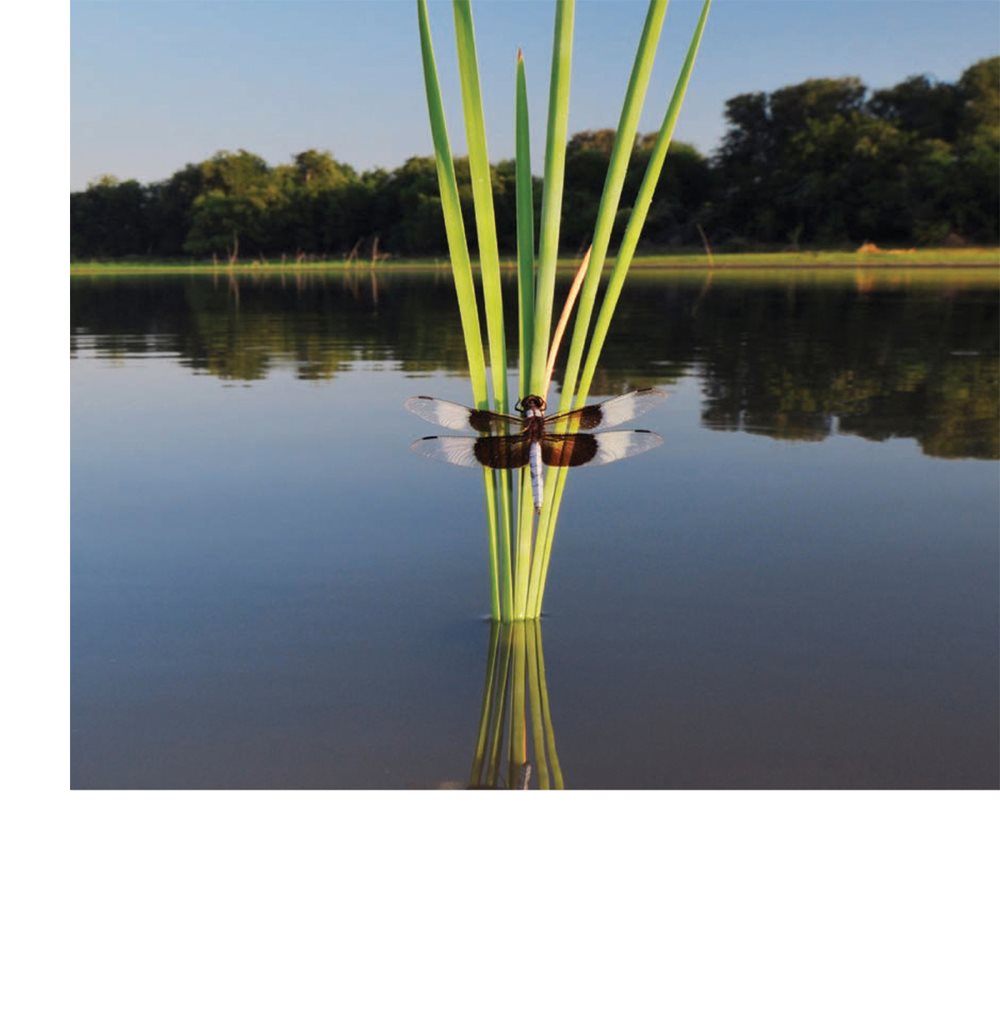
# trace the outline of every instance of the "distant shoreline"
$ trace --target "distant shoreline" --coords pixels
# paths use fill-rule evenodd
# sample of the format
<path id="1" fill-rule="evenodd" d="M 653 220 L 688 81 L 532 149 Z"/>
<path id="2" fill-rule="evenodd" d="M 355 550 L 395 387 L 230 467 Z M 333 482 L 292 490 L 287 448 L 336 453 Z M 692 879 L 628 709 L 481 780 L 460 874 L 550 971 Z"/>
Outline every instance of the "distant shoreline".
<path id="1" fill-rule="evenodd" d="M 1000 272 L 1000 248 L 936 248 L 923 250 L 821 251 L 735 253 L 712 255 L 688 253 L 636 256 L 631 264 L 634 271 L 676 271 L 873 270 L 961 270 L 982 269 Z M 448 258 L 419 258 L 381 259 L 376 262 L 336 260 L 307 261 L 247 260 L 234 263 L 187 260 L 75 261 L 70 264 L 70 275 L 163 275 L 296 274 L 304 272 L 448 271 Z M 559 269 L 569 271 L 577 267 L 576 258 L 566 257 L 559 260 Z M 501 265 L 505 270 L 516 271 L 514 258 L 501 258 Z"/>

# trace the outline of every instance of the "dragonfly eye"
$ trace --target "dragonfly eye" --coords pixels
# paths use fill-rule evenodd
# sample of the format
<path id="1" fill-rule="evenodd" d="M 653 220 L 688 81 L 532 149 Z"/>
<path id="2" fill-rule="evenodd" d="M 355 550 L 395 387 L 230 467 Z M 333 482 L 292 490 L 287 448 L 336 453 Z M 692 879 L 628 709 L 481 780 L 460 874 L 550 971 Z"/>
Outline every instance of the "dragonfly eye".
<path id="1" fill-rule="evenodd" d="M 519 409 L 526 411 L 530 409 L 544 412 L 547 406 L 545 400 L 540 396 L 532 394 L 524 398 L 521 402 Z"/>

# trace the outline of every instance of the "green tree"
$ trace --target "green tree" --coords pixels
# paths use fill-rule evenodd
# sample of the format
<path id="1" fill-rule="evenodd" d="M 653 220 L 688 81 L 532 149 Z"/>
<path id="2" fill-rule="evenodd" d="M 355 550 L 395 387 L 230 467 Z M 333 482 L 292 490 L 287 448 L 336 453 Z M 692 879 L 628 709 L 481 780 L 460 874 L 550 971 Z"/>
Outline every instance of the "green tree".
<path id="1" fill-rule="evenodd" d="M 729 127 L 717 157 L 718 190 L 711 221 L 717 235 L 781 244 L 854 245 L 868 240 L 892 244 L 939 243 L 957 234 L 972 241 L 995 242 L 999 233 L 997 203 L 998 134 L 1000 130 L 1000 59 L 993 58 L 968 68 L 957 84 L 937 83 L 924 76 L 914 76 L 865 100 L 865 86 L 856 78 L 811 80 L 770 93 L 746 94 L 732 98 L 725 107 Z"/>
<path id="2" fill-rule="evenodd" d="M 243 149 L 233 153 L 221 151 L 201 164 L 202 191 L 194 201 L 190 229 L 183 248 L 198 257 L 221 251 L 234 260 L 239 254 L 241 246 L 252 253 L 268 248 L 268 216 L 273 213 L 280 195 L 279 180 L 263 159 Z"/>
<path id="3" fill-rule="evenodd" d="M 952 143 L 957 136 L 962 105 L 961 89 L 954 84 L 937 82 L 924 75 L 915 75 L 890 88 L 874 92 L 867 104 L 867 110 L 876 117 L 902 130 L 926 139 L 936 139 Z"/>
<path id="4" fill-rule="evenodd" d="M 72 194 L 70 203 L 71 223 L 71 254 L 76 257 L 146 256 L 150 250 L 150 240 L 147 191 L 136 180 L 120 182 L 112 176 L 104 176 L 89 185 L 85 192 Z"/>
<path id="5" fill-rule="evenodd" d="M 1000 193 L 997 182 L 1000 159 L 1000 56 L 975 63 L 963 73 L 958 84 L 962 104 L 956 145 L 959 173 L 955 185 L 954 208 L 956 229 L 962 236 L 983 241 L 996 241 L 1000 236 Z"/>

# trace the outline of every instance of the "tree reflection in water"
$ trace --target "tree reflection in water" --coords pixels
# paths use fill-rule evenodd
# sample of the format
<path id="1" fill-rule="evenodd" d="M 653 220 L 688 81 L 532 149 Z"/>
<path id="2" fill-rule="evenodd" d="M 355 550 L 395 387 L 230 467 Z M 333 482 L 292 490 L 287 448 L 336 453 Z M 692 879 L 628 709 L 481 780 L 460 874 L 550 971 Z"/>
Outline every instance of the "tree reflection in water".
<path id="1" fill-rule="evenodd" d="M 638 272 L 621 299 L 617 330 L 610 339 L 591 393 L 605 397 L 647 385 L 668 384 L 693 373 L 700 378 L 704 399 L 701 422 L 709 429 L 758 433 L 790 441 L 821 441 L 839 432 L 875 441 L 911 437 L 933 457 L 997 459 L 1000 383 L 998 299 L 994 272 L 864 271 L 741 275 Z M 75 347 L 115 357 L 137 354 L 170 355 L 193 370 L 244 383 L 264 379 L 273 369 L 292 368 L 299 379 L 329 380 L 361 363 L 389 364 L 406 374 L 447 373 L 465 377 L 465 349 L 450 278 L 432 273 L 366 270 L 339 274 L 286 274 L 202 277 L 74 278 L 71 283 Z"/>

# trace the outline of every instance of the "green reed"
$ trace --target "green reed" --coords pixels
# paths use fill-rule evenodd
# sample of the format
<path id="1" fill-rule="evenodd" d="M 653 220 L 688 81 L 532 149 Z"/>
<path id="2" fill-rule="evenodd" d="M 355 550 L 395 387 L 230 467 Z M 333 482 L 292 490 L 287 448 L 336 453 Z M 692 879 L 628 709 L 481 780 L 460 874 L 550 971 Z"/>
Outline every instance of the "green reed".
<path id="1" fill-rule="evenodd" d="M 624 99 L 567 356 L 559 407 L 560 412 L 585 403 L 602 347 L 655 190 L 693 67 L 712 0 L 706 0 L 666 113 L 606 289 L 592 335 L 590 325 L 668 1 L 651 0 Z M 550 350 L 564 178 L 575 6 L 573 0 L 556 0 L 540 227 L 536 262 L 525 65 L 519 50 L 515 70 L 515 106 L 518 303 L 519 307 L 518 380 L 520 393 L 546 394 Z M 511 472 L 484 470 L 491 579 L 491 610 L 494 620 L 519 621 L 540 616 L 558 514 L 565 486 L 567 468 L 547 470 L 541 515 L 535 518 L 528 469 L 519 471 L 516 529 Z M 469 0 L 453 0 L 455 30 L 478 243 L 484 309 L 495 409 L 508 413 L 507 364 L 497 238 L 472 13 Z M 418 0 L 418 17 L 426 90 L 447 236 L 468 357 L 474 404 L 482 410 L 490 404 L 472 264 L 462 218 L 429 28 L 426 0 Z"/>

